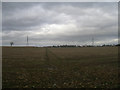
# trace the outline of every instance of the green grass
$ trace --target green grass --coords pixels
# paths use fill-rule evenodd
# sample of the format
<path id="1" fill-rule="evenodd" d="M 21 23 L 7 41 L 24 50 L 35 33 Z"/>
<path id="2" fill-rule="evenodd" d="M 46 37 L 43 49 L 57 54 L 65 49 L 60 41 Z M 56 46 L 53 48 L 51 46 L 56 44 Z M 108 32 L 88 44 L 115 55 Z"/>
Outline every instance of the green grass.
<path id="1" fill-rule="evenodd" d="M 2 84 L 3 88 L 114 88 L 118 87 L 118 62 L 117 64 L 118 58 L 118 47 L 94 47 L 74 48 L 35 48 L 31 47 L 27 48 L 17 48 L 3 47 L 3 75 L 3 80 Z"/>

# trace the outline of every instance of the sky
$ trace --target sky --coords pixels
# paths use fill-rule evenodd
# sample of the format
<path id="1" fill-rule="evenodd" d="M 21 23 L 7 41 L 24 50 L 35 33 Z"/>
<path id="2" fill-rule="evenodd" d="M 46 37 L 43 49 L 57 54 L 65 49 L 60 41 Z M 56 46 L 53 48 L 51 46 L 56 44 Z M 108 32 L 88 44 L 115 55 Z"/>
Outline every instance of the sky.
<path id="1" fill-rule="evenodd" d="M 117 2 L 63 2 L 34 2 L 3 2 L 2 5 L 2 44 L 5 45 L 10 45 L 10 41 L 14 42 L 14 45 L 26 45 L 27 39 L 27 35 L 29 39 L 29 45 L 41 46 L 56 45 L 91 45 L 92 43 L 92 39 L 94 39 L 94 45 L 113 44 L 117 44 L 118 42 L 118 11 Z"/>

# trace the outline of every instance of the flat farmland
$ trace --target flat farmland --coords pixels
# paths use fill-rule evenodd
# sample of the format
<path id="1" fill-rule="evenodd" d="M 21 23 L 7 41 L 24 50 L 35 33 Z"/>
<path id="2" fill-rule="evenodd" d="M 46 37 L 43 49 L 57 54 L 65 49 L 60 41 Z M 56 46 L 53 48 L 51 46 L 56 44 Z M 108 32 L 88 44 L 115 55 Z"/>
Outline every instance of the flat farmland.
<path id="1" fill-rule="evenodd" d="M 2 50 L 2 87 L 5 88 L 117 88 L 118 86 L 118 47 L 91 47 L 61 48 L 47 48 L 41 47 L 37 48 L 31 47 L 3 47 Z"/>

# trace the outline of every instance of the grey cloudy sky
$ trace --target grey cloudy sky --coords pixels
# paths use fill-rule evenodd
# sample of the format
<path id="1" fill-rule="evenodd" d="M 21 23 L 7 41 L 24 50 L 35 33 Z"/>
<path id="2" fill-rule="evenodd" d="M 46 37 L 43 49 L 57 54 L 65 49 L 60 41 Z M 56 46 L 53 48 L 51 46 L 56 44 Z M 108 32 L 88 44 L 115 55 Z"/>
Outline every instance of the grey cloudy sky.
<path id="1" fill-rule="evenodd" d="M 2 29 L 3 45 L 9 45 L 9 42 L 13 41 L 16 45 L 26 45 L 26 40 L 27 34 L 29 37 L 29 44 L 32 45 L 41 45 L 39 46 L 48 45 L 52 45 L 69 44 L 86 45 L 91 45 L 92 37 L 94 37 L 95 45 L 110 44 L 117 44 L 118 42 L 118 11 L 117 2 L 96 2 L 98 3 L 92 2 L 63 2 L 65 3 L 59 2 L 41 2 L 35 3 L 31 2 L 3 2 L 2 5 Z"/>

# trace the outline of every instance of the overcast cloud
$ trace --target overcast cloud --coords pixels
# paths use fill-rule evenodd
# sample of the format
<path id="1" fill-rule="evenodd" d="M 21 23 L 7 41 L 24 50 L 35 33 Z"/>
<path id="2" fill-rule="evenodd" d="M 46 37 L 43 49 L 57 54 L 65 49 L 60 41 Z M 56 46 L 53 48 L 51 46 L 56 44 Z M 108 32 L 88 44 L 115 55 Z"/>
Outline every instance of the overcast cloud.
<path id="1" fill-rule="evenodd" d="M 94 37 L 95 45 L 110 44 L 117 44 L 118 42 L 118 11 L 117 2 L 101 2 L 97 3 L 91 2 L 79 2 L 75 3 L 75 2 L 68 3 L 68 2 L 64 3 L 60 2 L 56 3 L 50 2 L 43 3 L 43 2 L 36 3 L 24 2 L 3 2 L 2 7 L 2 28 L 3 32 L 2 33 L 3 41 L 3 45 L 9 45 L 9 42 L 12 41 L 17 45 L 26 45 L 26 40 L 27 34 L 29 37 L 29 44 L 32 45 L 41 45 L 39 46 L 48 45 L 53 45 L 68 44 L 87 45 L 85 44 L 91 45 L 92 41 L 92 37 Z"/>

